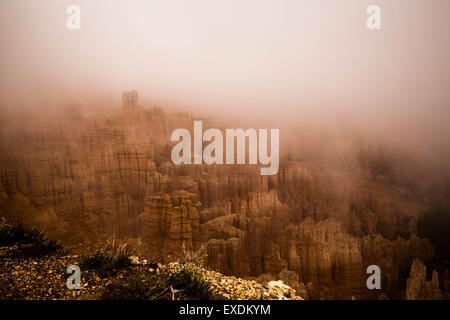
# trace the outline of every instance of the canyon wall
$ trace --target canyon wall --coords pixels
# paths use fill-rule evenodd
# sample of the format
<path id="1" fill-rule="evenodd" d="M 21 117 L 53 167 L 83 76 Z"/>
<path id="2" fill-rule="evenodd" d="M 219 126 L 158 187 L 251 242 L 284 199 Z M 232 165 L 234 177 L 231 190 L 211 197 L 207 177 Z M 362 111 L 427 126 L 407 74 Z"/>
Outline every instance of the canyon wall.
<path id="1" fill-rule="evenodd" d="M 167 114 L 159 108 L 143 109 L 137 105 L 137 93 L 130 92 L 123 95 L 124 108 L 120 112 L 87 117 L 80 114 L 71 114 L 39 124 L 32 121 L 20 124 L 11 122 L 1 128 L 0 162 L 0 208 L 2 216 L 42 228 L 51 236 L 70 246 L 86 243 L 94 243 L 108 235 L 142 239 L 166 262 L 179 259 L 184 248 L 196 251 L 203 245 L 207 252 L 206 265 L 218 271 L 243 277 L 283 279 L 312 298 L 376 298 L 377 294 L 366 289 L 366 267 L 375 263 L 382 269 L 382 292 L 391 297 L 404 290 L 414 257 L 426 262 L 433 257 L 434 248 L 428 241 L 415 236 L 417 217 L 427 206 L 404 187 L 396 185 L 383 172 L 376 174 L 365 167 L 358 152 L 350 153 L 345 161 L 332 165 L 319 159 L 284 156 L 281 160 L 279 172 L 273 176 L 261 176 L 258 165 L 174 165 L 170 160 L 170 133 L 177 128 L 192 129 L 193 119 L 191 115 L 180 113 Z"/>

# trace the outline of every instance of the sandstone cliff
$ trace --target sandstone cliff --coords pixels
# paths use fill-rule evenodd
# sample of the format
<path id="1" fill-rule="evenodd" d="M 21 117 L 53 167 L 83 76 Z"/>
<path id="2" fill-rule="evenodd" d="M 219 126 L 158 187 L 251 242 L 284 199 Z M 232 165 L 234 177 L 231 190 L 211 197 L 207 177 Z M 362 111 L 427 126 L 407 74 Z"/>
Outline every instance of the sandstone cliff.
<path id="1" fill-rule="evenodd" d="M 350 154 L 344 165 L 332 164 L 318 158 L 284 157 L 281 161 L 279 173 L 273 176 L 261 176 L 257 165 L 192 165 L 176 166 L 170 160 L 170 133 L 176 128 L 192 128 L 193 119 L 190 115 L 180 113 L 168 114 L 159 108 L 145 109 L 137 106 L 137 94 L 123 93 L 124 108 L 121 112 L 101 115 L 95 117 L 71 116 L 49 119 L 43 123 L 6 124 L 1 130 L 0 159 L 0 215 L 28 224 L 41 226 L 49 235 L 68 245 L 97 241 L 107 235 L 145 239 L 153 251 L 158 252 L 165 262 L 175 261 L 180 254 L 182 246 L 196 251 L 201 245 L 206 246 L 208 266 L 220 272 L 243 277 L 281 277 L 291 285 L 309 293 L 313 297 L 338 297 L 349 298 L 354 294 L 364 297 L 374 295 L 365 288 L 365 268 L 373 263 L 379 265 L 383 272 L 383 291 L 389 295 L 404 287 L 413 259 L 429 260 L 433 255 L 433 245 L 415 235 L 416 218 L 425 208 L 423 203 L 382 175 L 375 176 L 355 160 L 356 155 Z"/>

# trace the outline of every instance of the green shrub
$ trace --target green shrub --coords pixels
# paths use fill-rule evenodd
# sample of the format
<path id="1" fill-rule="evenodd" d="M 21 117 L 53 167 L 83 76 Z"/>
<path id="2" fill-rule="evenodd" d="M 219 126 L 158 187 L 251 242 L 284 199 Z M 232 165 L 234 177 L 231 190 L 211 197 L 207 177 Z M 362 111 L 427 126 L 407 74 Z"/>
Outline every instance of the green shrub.
<path id="1" fill-rule="evenodd" d="M 81 261 L 81 266 L 91 269 L 97 269 L 103 273 L 108 273 L 117 269 L 127 267 L 131 265 L 131 261 L 129 257 L 135 253 L 134 249 L 127 243 L 121 244 L 113 238 L 114 239 L 108 240 L 98 247 L 91 253 L 87 255 L 82 256 Z"/>
<path id="2" fill-rule="evenodd" d="M 182 264 L 190 263 L 196 265 L 194 266 L 202 267 L 204 266 L 207 255 L 205 246 L 202 245 L 201 247 L 196 250 L 188 249 L 186 249 L 185 244 L 183 241 L 181 248 L 182 248 L 182 255 L 178 262 Z"/>
<path id="3" fill-rule="evenodd" d="M 107 300 L 151 300 L 168 299 L 170 296 L 170 290 L 159 284 L 155 277 L 133 277 L 133 276 L 126 279 L 117 280 L 106 286 L 101 298 Z"/>
<path id="4" fill-rule="evenodd" d="M 180 272 L 173 275 L 169 278 L 169 284 L 174 288 L 181 291 L 182 295 L 187 298 L 191 298 L 195 299 L 206 300 L 213 298 L 213 293 L 210 284 L 205 280 L 203 275 L 200 269 L 195 265 L 191 263 L 186 263 L 183 268 Z"/>
<path id="5" fill-rule="evenodd" d="M 0 224 L 0 245 L 4 246 L 13 245 L 17 245 L 21 254 L 29 256 L 39 256 L 54 253 L 62 248 L 58 241 L 47 239 L 42 231 L 37 228 L 31 228 L 31 229 L 20 224 L 8 224 L 3 220 Z"/>

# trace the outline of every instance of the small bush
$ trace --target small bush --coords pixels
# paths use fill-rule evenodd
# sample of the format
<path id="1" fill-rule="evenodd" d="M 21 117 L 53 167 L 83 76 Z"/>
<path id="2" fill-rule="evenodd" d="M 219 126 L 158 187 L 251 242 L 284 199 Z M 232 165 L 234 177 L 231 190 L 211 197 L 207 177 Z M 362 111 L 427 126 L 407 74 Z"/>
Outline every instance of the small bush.
<path id="1" fill-rule="evenodd" d="M 115 238 L 108 240 L 101 245 L 97 248 L 91 253 L 82 257 L 81 262 L 81 266 L 91 269 L 97 269 L 104 273 L 108 273 L 114 270 L 126 267 L 131 265 L 131 261 L 129 257 L 134 254 L 134 249 L 127 243 L 120 244 Z"/>
<path id="2" fill-rule="evenodd" d="M 205 246 L 202 245 L 199 249 L 195 251 L 190 249 L 186 249 L 185 246 L 184 241 L 182 244 L 182 253 L 183 255 L 179 262 L 183 264 L 186 263 L 190 263 L 196 265 L 194 266 L 202 267 L 204 266 L 207 255 Z"/>
<path id="3" fill-rule="evenodd" d="M 169 279 L 169 284 L 174 288 L 181 291 L 183 296 L 187 298 L 196 298 L 202 300 L 207 300 L 213 298 L 213 293 L 210 284 L 204 279 L 203 275 L 197 266 L 190 263 L 186 263 L 183 268 L 179 273 L 172 275 Z"/>
<path id="4" fill-rule="evenodd" d="M 106 286 L 101 298 L 107 300 L 153 300 L 168 299 L 170 296 L 170 291 L 159 284 L 155 277 L 149 277 L 145 278 L 141 277 L 128 277 L 130 278 L 116 281 Z"/>
<path id="5" fill-rule="evenodd" d="M 39 256 L 54 253 L 62 248 L 58 241 L 47 239 L 44 234 L 40 229 L 36 228 L 31 229 L 20 224 L 8 224 L 4 219 L 0 223 L 0 245 L 4 246 L 13 245 L 17 245 L 21 254 L 28 256 Z"/>

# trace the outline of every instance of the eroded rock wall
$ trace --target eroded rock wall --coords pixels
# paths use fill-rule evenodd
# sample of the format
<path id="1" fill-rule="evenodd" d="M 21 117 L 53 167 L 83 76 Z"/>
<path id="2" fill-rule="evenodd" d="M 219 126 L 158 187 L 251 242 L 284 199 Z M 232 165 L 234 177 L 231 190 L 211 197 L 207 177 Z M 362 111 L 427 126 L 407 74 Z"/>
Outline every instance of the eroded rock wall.
<path id="1" fill-rule="evenodd" d="M 409 196 L 407 191 L 396 188 L 381 176 L 376 178 L 352 161 L 340 167 L 312 159 L 282 158 L 278 175 L 261 176 L 257 165 L 193 165 L 177 166 L 170 162 L 170 133 L 176 128 L 192 128 L 193 117 L 184 113 L 167 114 L 159 108 L 145 110 L 136 105 L 137 97 L 128 92 L 124 97 L 124 108 L 120 112 L 89 118 L 79 115 L 48 119 L 46 123 L 21 126 L 13 123 L 2 128 L 0 150 L 0 203 L 1 215 L 27 224 L 40 226 L 52 236 L 69 245 L 96 241 L 109 234 L 121 237 L 139 237 L 146 240 L 153 250 L 158 251 L 166 262 L 179 259 L 183 249 L 194 250 L 205 245 L 208 266 L 226 274 L 255 277 L 266 275 L 275 279 L 282 276 L 293 285 L 315 297 L 321 297 L 321 288 L 337 287 L 337 291 L 364 292 L 367 265 L 379 264 L 383 271 L 383 289 L 389 294 L 402 286 L 414 257 L 426 261 L 433 256 L 433 248 L 429 242 L 414 236 L 416 216 L 425 209 L 419 201 Z"/>

